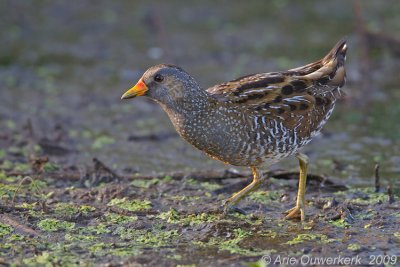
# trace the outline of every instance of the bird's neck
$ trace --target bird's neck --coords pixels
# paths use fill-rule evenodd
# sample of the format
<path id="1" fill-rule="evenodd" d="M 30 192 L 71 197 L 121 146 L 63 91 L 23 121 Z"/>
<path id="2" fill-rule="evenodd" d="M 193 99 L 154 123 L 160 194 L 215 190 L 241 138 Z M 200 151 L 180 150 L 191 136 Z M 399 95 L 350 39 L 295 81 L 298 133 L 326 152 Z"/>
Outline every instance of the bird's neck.
<path id="1" fill-rule="evenodd" d="M 181 114 L 186 117 L 190 117 L 196 114 L 206 112 L 215 105 L 215 99 L 210 96 L 207 91 L 200 89 L 196 89 L 198 90 L 193 90 L 184 94 L 176 96 L 169 101 L 165 103 L 160 103 L 163 108 L 168 114 L 171 113 Z"/>
<path id="2" fill-rule="evenodd" d="M 201 118 L 212 116 L 216 109 L 218 105 L 217 101 L 204 90 L 200 89 L 199 90 L 193 91 L 186 95 L 174 99 L 173 102 L 161 103 L 160 104 L 167 113 L 178 132 L 190 121 L 197 120 Z"/>

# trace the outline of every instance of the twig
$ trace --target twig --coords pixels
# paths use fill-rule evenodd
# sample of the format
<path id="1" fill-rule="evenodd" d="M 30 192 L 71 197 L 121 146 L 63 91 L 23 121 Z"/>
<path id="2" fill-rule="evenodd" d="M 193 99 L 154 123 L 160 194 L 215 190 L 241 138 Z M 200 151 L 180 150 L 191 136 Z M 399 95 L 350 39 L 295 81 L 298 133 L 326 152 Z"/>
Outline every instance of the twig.
<path id="1" fill-rule="evenodd" d="M 32 154 L 29 159 L 29 162 L 30 164 L 34 174 L 39 175 L 43 173 L 44 171 L 44 167 L 47 162 L 49 162 L 49 158 L 46 156 L 36 156 Z"/>
<path id="2" fill-rule="evenodd" d="M 180 180 L 187 177 L 200 181 L 219 180 L 235 178 L 251 177 L 251 172 L 236 172 L 229 170 L 210 170 L 186 172 L 179 171 L 175 172 L 166 172 L 151 174 L 117 175 L 107 167 L 107 170 L 111 171 L 110 173 L 122 180 L 131 180 L 162 179 L 168 176 L 175 180 Z M 57 179 L 79 181 L 82 176 L 80 172 L 74 171 L 64 171 L 62 172 L 57 172 L 45 173 L 42 175 Z M 272 171 L 263 172 L 263 175 L 274 178 L 287 180 L 294 179 L 298 179 L 299 172 L 289 171 L 278 170 Z M 324 185 L 334 185 L 344 189 L 346 189 L 346 187 L 338 181 L 332 179 L 324 176 L 310 173 L 307 177 L 308 181 L 315 181 Z M 26 176 L 32 173 L 20 172 L 14 172 L 7 172 L 7 176 Z"/>
<path id="3" fill-rule="evenodd" d="M 45 154 L 61 156 L 69 153 L 76 152 L 74 149 L 67 148 L 54 142 L 44 138 L 42 138 L 42 139 L 38 141 L 38 145 L 41 147 Z"/>
<path id="4" fill-rule="evenodd" d="M 390 184 L 387 186 L 387 191 L 389 198 L 389 204 L 391 204 L 395 202 L 395 200 L 392 188 Z"/>
<path id="5" fill-rule="evenodd" d="M 380 166 L 379 163 L 376 163 L 375 168 L 375 192 L 379 192 L 380 190 L 380 179 L 379 170 Z"/>
<path id="6" fill-rule="evenodd" d="M 92 220 L 93 219 L 98 218 L 104 215 L 104 213 L 103 211 L 99 211 L 97 212 L 93 212 L 86 214 L 80 212 L 75 215 L 59 214 L 54 217 L 61 220 L 72 222 L 81 223 L 82 223 L 82 221 Z"/>
<path id="7" fill-rule="evenodd" d="M 11 226 L 19 232 L 23 234 L 28 235 L 39 236 L 40 234 L 40 233 L 29 227 L 18 222 L 12 218 L 11 217 L 11 216 L 4 214 L 0 214 L 0 222 Z"/>
<path id="8" fill-rule="evenodd" d="M 27 122 L 28 138 L 28 161 L 29 161 L 33 158 L 35 158 L 34 146 L 35 144 L 35 135 L 32 123 L 31 118 L 28 118 Z"/>
<path id="9" fill-rule="evenodd" d="M 15 211 L 23 212 L 28 211 L 31 209 L 21 207 L 17 207 L 13 206 L 3 205 L 0 203 L 0 213 L 9 213 Z"/>
<path id="10" fill-rule="evenodd" d="M 121 177 L 108 167 L 102 162 L 98 159 L 97 158 L 93 158 L 93 160 L 95 172 L 102 170 L 110 174 L 116 178 L 120 179 Z"/>
<path id="11" fill-rule="evenodd" d="M 30 180 L 31 184 L 33 182 L 33 178 L 32 178 L 29 176 L 25 176 L 18 184 L 18 186 L 13 195 L 12 201 L 11 203 L 13 206 L 15 202 L 15 198 L 18 192 L 21 188 L 23 183 L 28 180 Z"/>
<path id="12" fill-rule="evenodd" d="M 137 211 L 131 211 L 123 209 L 120 208 L 115 206 L 111 206 L 110 208 L 109 206 L 109 210 L 115 213 L 126 216 L 139 216 L 156 215 L 160 213 L 158 212 L 153 210 Z"/>

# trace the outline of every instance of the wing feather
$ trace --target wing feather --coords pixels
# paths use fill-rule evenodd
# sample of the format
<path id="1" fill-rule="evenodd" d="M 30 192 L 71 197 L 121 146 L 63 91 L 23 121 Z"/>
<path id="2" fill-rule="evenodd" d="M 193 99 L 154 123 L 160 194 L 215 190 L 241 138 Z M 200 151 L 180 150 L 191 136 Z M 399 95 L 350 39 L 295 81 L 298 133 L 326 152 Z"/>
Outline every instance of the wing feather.
<path id="1" fill-rule="evenodd" d="M 334 48 L 322 59 L 304 66 L 286 71 L 255 74 L 244 76 L 234 80 L 216 85 L 206 91 L 217 100 L 229 106 L 236 106 L 237 108 L 246 112 L 250 112 L 256 116 L 270 115 L 283 120 L 288 124 L 299 123 L 299 119 L 314 116 L 322 117 L 332 108 L 336 99 L 340 94 L 340 88 L 345 84 L 345 75 L 344 64 L 347 48 L 345 39 L 336 44 Z"/>

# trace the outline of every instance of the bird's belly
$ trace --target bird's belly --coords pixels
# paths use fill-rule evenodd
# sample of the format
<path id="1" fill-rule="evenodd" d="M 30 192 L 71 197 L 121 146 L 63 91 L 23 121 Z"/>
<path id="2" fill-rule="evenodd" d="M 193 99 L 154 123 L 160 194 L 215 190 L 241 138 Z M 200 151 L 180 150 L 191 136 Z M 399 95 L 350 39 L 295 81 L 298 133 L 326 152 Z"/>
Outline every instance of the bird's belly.
<path id="1" fill-rule="evenodd" d="M 295 142 L 293 138 L 277 136 L 273 137 L 268 129 L 260 129 L 257 131 L 245 129 L 240 130 L 226 129 L 218 129 L 218 126 L 211 129 L 204 128 L 196 130 L 196 136 L 192 135 L 190 130 L 178 130 L 181 136 L 188 142 L 211 157 L 225 163 L 237 166 L 249 166 L 270 165 L 294 153 L 294 149 L 287 149 L 285 142 L 288 140 Z M 295 149 L 295 146 L 290 147 Z"/>
<path id="2" fill-rule="evenodd" d="M 254 123 L 258 120 L 250 117 L 242 117 L 242 120 L 233 121 L 222 116 L 209 116 L 207 120 L 203 120 L 202 123 L 194 123 L 193 118 L 191 123 L 187 123 L 180 121 L 173 121 L 175 127 L 179 134 L 188 142 L 211 157 L 228 164 L 239 166 L 250 166 L 269 165 L 274 163 L 297 152 L 297 151 L 311 140 L 310 134 L 304 135 L 300 137 L 296 129 L 289 129 L 284 125 L 283 121 L 263 119 L 261 124 Z"/>

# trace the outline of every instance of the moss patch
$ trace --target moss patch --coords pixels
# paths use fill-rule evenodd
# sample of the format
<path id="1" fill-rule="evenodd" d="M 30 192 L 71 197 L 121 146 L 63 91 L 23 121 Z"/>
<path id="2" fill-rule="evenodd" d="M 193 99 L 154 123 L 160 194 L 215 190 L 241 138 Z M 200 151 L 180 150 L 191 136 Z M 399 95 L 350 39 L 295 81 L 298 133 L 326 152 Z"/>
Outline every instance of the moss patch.
<path id="1" fill-rule="evenodd" d="M 206 213 L 194 214 L 184 215 L 180 215 L 179 212 L 174 209 L 171 209 L 167 212 L 162 213 L 157 216 L 157 217 L 161 219 L 166 220 L 168 223 L 179 224 L 186 226 L 187 225 L 195 225 L 205 223 L 211 223 L 217 221 L 219 218 L 219 216 L 214 215 Z"/>
<path id="2" fill-rule="evenodd" d="M 126 198 L 118 199 L 120 198 L 114 198 L 116 199 L 112 199 L 108 204 L 108 206 L 116 206 L 122 209 L 124 209 L 130 211 L 141 211 L 146 210 L 151 208 L 151 202 L 147 200 L 142 200 L 136 199 L 130 200 Z"/>
<path id="3" fill-rule="evenodd" d="M 57 219 L 49 218 L 48 219 L 44 219 L 38 222 L 37 225 L 41 230 L 49 232 L 54 232 L 62 230 L 70 230 L 74 228 L 75 227 L 75 223 L 71 222 L 63 221 Z"/>
<path id="4" fill-rule="evenodd" d="M 3 237 L 13 232 L 13 228 L 11 226 L 1 223 L 0 224 L 0 237 Z"/>
<path id="5" fill-rule="evenodd" d="M 323 234 L 299 234 L 293 239 L 285 243 L 291 245 L 293 245 L 303 243 L 309 241 L 315 241 L 322 244 L 325 244 L 338 241 L 337 239 L 332 239 Z"/>

